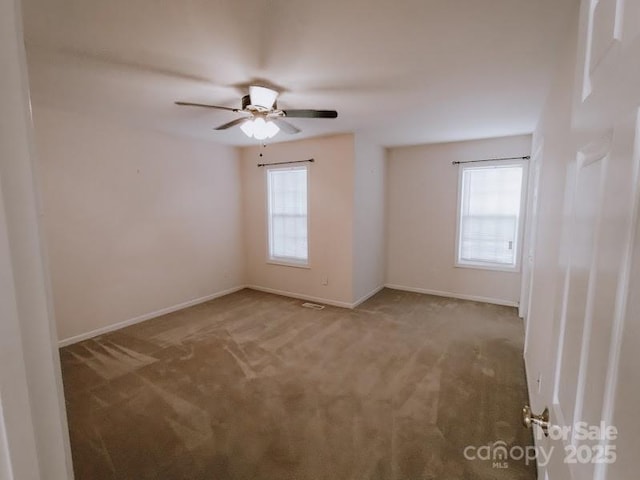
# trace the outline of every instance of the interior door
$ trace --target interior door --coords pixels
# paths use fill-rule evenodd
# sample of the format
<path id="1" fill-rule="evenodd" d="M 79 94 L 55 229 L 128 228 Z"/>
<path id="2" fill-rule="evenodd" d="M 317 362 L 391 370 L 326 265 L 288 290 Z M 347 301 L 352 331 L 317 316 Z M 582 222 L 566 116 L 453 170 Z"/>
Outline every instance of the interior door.
<path id="1" fill-rule="evenodd" d="M 623 425 L 612 425 L 617 402 L 620 355 L 628 315 L 627 304 L 630 297 L 640 292 L 630 292 L 629 267 L 632 263 L 634 235 L 637 223 L 640 148 L 638 111 L 640 104 L 640 35 L 640 2 L 617 0 L 583 0 L 581 9 L 577 82 L 573 116 L 574 159 L 567 169 L 562 242 L 559 263 L 564 279 L 558 299 L 554 329 L 548 336 L 555 344 L 546 375 L 554 381 L 547 400 L 552 428 L 550 438 L 539 438 L 537 446 L 553 454 L 549 463 L 539 467 L 540 477 L 553 480 L 582 479 L 632 479 L 608 473 L 619 466 L 618 449 L 640 433 L 626 430 Z M 584 438 L 584 427 L 600 427 L 599 438 Z M 618 429 L 617 437 L 612 430 L 603 432 L 601 422 Z"/>

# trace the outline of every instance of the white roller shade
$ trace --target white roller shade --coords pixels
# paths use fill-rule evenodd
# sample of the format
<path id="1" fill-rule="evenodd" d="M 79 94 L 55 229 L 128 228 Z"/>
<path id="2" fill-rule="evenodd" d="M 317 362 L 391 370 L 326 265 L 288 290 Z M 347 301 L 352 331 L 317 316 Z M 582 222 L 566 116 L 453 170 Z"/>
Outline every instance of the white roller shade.
<path id="1" fill-rule="evenodd" d="M 523 165 L 506 165 L 502 166 L 463 166 L 462 168 L 458 249 L 458 263 L 484 264 L 515 267 L 517 263 L 518 245 L 523 177 Z"/>
<path id="2" fill-rule="evenodd" d="M 269 255 L 271 260 L 303 264 L 308 262 L 307 201 L 307 165 L 298 167 L 278 168 L 272 168 L 267 171 L 268 183 Z"/>

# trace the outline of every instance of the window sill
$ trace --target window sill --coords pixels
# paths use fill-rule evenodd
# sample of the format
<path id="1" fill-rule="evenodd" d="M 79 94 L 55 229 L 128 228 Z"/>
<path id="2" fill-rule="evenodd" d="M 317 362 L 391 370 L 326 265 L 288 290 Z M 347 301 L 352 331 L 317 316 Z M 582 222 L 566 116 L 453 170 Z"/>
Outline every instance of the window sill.
<path id="1" fill-rule="evenodd" d="M 309 269 L 311 268 L 309 264 L 307 263 L 301 263 L 289 262 L 282 260 L 276 260 L 270 259 L 266 261 L 267 264 L 272 265 L 290 267 L 298 268 L 303 269 Z"/>
<path id="2" fill-rule="evenodd" d="M 503 266 L 496 264 L 488 264 L 468 262 L 456 262 L 454 266 L 456 268 L 463 268 L 472 269 L 493 271 L 507 273 L 520 273 L 520 269 L 519 265 L 513 266 Z"/>

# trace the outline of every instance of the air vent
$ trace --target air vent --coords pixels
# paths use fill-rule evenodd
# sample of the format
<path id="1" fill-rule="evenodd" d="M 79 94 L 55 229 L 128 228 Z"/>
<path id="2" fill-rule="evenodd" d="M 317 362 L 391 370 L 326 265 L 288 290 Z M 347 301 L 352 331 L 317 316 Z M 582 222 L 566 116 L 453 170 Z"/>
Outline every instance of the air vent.
<path id="1" fill-rule="evenodd" d="M 312 303 L 306 302 L 302 304 L 302 307 L 318 310 L 321 310 L 325 308 L 325 306 L 323 305 Z"/>

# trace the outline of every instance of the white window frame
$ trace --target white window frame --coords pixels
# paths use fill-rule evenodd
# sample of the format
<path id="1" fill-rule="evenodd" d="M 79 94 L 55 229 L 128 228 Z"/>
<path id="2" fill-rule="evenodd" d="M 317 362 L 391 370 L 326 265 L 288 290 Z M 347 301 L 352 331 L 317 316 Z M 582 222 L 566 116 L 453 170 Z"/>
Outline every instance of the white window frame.
<path id="1" fill-rule="evenodd" d="M 471 163 L 463 163 L 459 164 L 458 181 L 457 204 L 456 233 L 454 266 L 458 268 L 465 268 L 485 270 L 517 273 L 521 272 L 522 255 L 522 250 L 524 235 L 524 227 L 526 215 L 526 201 L 528 170 L 528 162 L 525 160 L 509 160 L 507 161 L 492 161 L 484 162 L 480 165 Z M 462 203 L 463 187 L 463 172 L 467 169 L 501 167 L 515 165 L 522 167 L 522 179 L 520 205 L 520 213 L 518 219 L 518 225 L 516 237 L 515 250 L 515 265 L 507 265 L 489 262 L 460 260 L 461 236 Z"/>
<path id="2" fill-rule="evenodd" d="M 299 268 L 310 269 L 311 258 L 310 231 L 310 175 L 311 171 L 309 163 L 304 165 L 286 166 L 269 166 L 265 167 L 264 179 L 266 202 L 266 231 L 267 235 L 266 242 L 266 264 Z M 306 170 L 307 188 L 307 255 L 306 261 L 285 257 L 276 257 L 271 255 L 272 234 L 271 227 L 271 197 L 269 187 L 269 170 Z"/>

